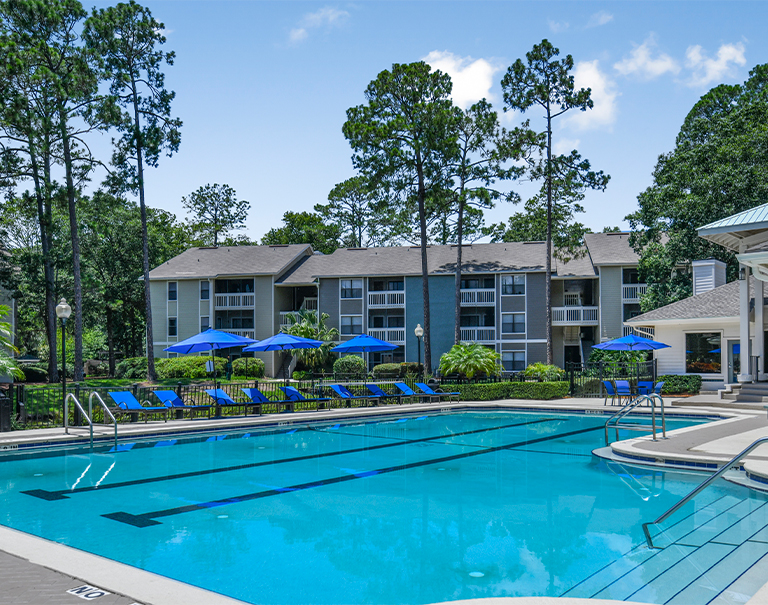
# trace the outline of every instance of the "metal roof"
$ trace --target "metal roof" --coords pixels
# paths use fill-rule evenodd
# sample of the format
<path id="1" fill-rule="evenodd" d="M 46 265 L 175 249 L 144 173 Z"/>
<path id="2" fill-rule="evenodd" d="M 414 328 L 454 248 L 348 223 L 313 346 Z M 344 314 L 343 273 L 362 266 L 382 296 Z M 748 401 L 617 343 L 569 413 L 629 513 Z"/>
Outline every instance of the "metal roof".
<path id="1" fill-rule="evenodd" d="M 697 229 L 699 236 L 712 242 L 732 250 L 739 252 L 742 245 L 752 245 L 768 239 L 768 203 L 716 221 Z"/>

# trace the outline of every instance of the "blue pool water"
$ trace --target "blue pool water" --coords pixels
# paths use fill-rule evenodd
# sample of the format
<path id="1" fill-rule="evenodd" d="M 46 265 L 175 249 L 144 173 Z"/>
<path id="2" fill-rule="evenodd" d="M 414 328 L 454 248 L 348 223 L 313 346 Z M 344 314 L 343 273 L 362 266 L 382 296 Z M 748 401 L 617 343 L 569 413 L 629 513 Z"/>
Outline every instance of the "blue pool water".
<path id="1" fill-rule="evenodd" d="M 686 542 L 725 515 L 768 527 L 764 494 L 723 483 L 712 488 L 670 520 L 665 550 L 645 550 L 640 523 L 654 519 L 702 480 L 701 475 L 643 469 L 599 461 L 590 452 L 602 444 L 604 418 L 576 415 L 488 412 L 425 415 L 358 424 L 296 425 L 267 434 L 241 433 L 120 446 L 123 451 L 0 461 L 1 524 L 249 602 L 266 604 L 421 603 L 496 596 L 598 596 L 660 603 L 681 601 L 702 582 L 677 571 L 659 583 L 665 569 L 686 561 L 698 570 L 703 565 L 694 554 L 721 566 L 746 543 L 753 560 L 747 571 L 768 553 L 768 539 L 733 538 L 734 545 L 716 548 L 698 534 L 699 547 Z M 721 579 L 710 591 L 717 604 L 730 580 Z M 669 430 L 692 421 L 669 421 Z M 744 575 L 730 563 L 730 576 Z"/>

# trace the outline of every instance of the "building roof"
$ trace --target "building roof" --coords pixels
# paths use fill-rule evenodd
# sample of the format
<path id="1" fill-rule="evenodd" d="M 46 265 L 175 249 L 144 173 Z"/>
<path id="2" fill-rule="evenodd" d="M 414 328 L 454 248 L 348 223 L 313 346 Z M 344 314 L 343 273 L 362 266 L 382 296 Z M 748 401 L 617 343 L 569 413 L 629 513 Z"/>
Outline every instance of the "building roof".
<path id="1" fill-rule="evenodd" d="M 697 231 L 699 236 L 722 246 L 738 252 L 742 243 L 758 243 L 765 240 L 768 236 L 759 237 L 768 230 L 768 204 L 764 204 L 754 208 L 741 212 L 700 227 Z"/>
<path id="2" fill-rule="evenodd" d="M 150 280 L 217 278 L 221 276 L 240 275 L 278 275 L 284 271 L 298 259 L 312 253 L 311 247 L 307 244 L 278 246 L 241 246 L 210 248 L 191 248 L 150 271 Z"/>
<path id="3" fill-rule="evenodd" d="M 639 261 L 639 256 L 629 244 L 630 232 L 609 232 L 607 233 L 595 233 L 585 234 L 585 242 L 590 254 L 592 262 L 595 266 L 608 265 L 636 265 Z"/>
<path id="4" fill-rule="evenodd" d="M 737 319 L 739 315 L 739 281 L 734 281 L 708 291 L 659 308 L 631 319 L 627 323 L 643 325 L 644 324 L 653 324 L 657 322 L 675 321 L 691 319 L 717 319 L 730 318 Z M 755 278 L 750 275 L 750 301 L 754 300 L 754 290 Z"/>
<path id="5" fill-rule="evenodd" d="M 578 256 L 565 262 L 553 256 L 553 272 L 557 278 L 588 278 L 596 276 L 596 271 L 588 249 L 584 247 L 579 252 Z"/>

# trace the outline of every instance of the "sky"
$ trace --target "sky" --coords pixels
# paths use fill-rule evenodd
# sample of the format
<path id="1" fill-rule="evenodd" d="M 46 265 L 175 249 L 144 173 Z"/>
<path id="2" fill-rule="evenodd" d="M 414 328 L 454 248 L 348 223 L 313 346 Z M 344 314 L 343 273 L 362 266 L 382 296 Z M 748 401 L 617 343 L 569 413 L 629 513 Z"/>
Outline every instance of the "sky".
<path id="1" fill-rule="evenodd" d="M 594 109 L 584 112 L 570 111 L 554 123 L 554 150 L 564 153 L 574 148 L 612 178 L 605 192 L 588 192 L 579 220 L 596 231 L 608 226 L 629 227 L 623 217 L 637 209 L 637 195 L 652 184 L 652 173 L 659 155 L 671 151 L 684 117 L 703 94 L 720 83 L 742 83 L 755 65 L 768 62 L 768 2 L 633 2 L 371 1 L 343 2 L 166 0 L 143 2 L 165 26 L 166 50 L 176 51 L 175 64 L 166 68 L 166 86 L 177 93 L 172 112 L 183 121 L 180 151 L 147 173 L 147 203 L 186 218 L 180 199 L 207 183 L 226 183 L 252 205 L 244 234 L 259 240 L 270 228 L 280 226 L 284 211 L 311 211 L 316 203 L 324 203 L 334 185 L 354 175 L 351 148 L 341 132 L 348 108 L 364 103 L 365 86 L 393 64 L 423 60 L 452 76 L 454 103 L 464 108 L 483 97 L 491 102 L 507 127 L 518 123 L 522 116 L 504 112 L 500 82 L 508 67 L 546 37 L 564 55 L 573 55 L 576 86 L 591 87 Z M 486 213 L 486 223 L 504 221 L 520 207 L 505 203 Z M 536 129 L 544 130 L 543 114 L 531 108 L 525 115 Z M 523 184 L 517 188 L 524 198 L 531 190 Z M 96 2 L 99 8 L 113 3 Z"/>

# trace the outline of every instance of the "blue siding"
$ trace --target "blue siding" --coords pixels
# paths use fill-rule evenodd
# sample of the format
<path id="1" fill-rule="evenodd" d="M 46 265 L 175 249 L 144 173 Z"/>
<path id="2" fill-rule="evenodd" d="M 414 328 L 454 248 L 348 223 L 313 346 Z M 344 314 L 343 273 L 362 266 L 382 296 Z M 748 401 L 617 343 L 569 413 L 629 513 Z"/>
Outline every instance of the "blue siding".
<path id="1" fill-rule="evenodd" d="M 432 362 L 436 369 L 439 362 L 440 356 L 451 348 L 453 344 L 454 326 L 454 293 L 455 279 L 453 275 L 430 276 L 430 307 Z M 423 312 L 422 283 L 421 277 L 406 277 L 406 311 L 405 316 L 406 344 L 406 360 L 416 362 L 417 358 L 416 341 L 413 331 L 418 323 L 424 325 Z"/>

